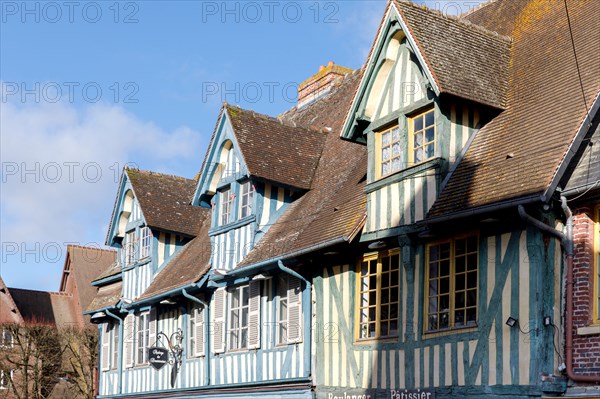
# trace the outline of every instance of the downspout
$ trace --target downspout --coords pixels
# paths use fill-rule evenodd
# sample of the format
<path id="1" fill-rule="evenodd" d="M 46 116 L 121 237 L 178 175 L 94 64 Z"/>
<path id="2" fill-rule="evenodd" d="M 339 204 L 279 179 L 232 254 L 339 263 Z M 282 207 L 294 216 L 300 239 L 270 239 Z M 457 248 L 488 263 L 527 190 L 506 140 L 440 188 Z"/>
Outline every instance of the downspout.
<path id="1" fill-rule="evenodd" d="M 312 376 L 312 365 L 311 352 L 312 338 L 311 333 L 312 311 L 312 287 L 310 281 L 291 269 L 285 266 L 280 259 L 277 263 L 278 268 L 283 272 L 301 280 L 306 284 L 306 291 L 308 294 L 308 313 L 309 317 L 304 317 L 304 331 L 308 333 L 308 339 L 306 339 L 306 334 L 305 332 L 304 347 L 304 356 L 305 368 L 308 372 L 308 376 Z M 307 299 L 303 297 L 303 301 Z"/>
<path id="2" fill-rule="evenodd" d="M 207 303 L 194 296 L 190 295 L 184 287 L 181 292 L 184 297 L 203 306 L 205 310 L 204 335 L 205 353 L 205 385 L 208 386 L 210 385 L 210 360 L 209 356 L 210 352 L 209 337 L 209 319 L 210 321 L 209 307 Z"/>
<path id="3" fill-rule="evenodd" d="M 118 350 L 119 355 L 118 374 L 118 381 L 117 390 L 118 388 L 117 394 L 122 394 L 122 378 L 123 368 L 122 370 L 123 354 L 123 320 L 117 316 L 110 312 L 111 311 L 106 308 L 105 313 L 112 318 L 118 320 L 119 324 L 119 337 Z"/>
<path id="4" fill-rule="evenodd" d="M 543 231 L 558 238 L 561 242 L 565 255 L 566 273 L 565 277 L 566 285 L 566 343 L 565 347 L 566 357 L 566 370 L 568 378 L 577 382 L 588 382 L 592 383 L 600 381 L 600 375 L 578 375 L 573 369 L 573 288 L 574 284 L 573 277 L 573 258 L 574 254 L 573 237 L 573 216 L 572 212 L 568 206 L 566 197 L 561 194 L 561 207 L 566 217 L 566 234 L 563 233 L 551 227 L 532 217 L 526 213 L 522 205 L 518 205 L 518 212 L 522 219 Z"/>

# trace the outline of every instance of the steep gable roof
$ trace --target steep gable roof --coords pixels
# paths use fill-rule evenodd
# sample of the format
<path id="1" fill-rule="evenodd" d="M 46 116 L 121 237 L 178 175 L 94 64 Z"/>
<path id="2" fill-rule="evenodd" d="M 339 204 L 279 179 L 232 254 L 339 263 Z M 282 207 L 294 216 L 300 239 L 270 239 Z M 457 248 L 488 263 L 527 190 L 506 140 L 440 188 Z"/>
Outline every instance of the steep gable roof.
<path id="1" fill-rule="evenodd" d="M 65 327 L 72 327 L 80 324 L 79 309 L 74 305 L 72 295 L 58 292 L 50 292 L 13 288 L 8 288 L 25 322 L 35 322 L 52 324 L 60 328 Z"/>
<path id="2" fill-rule="evenodd" d="M 339 133 L 362 73 L 356 70 L 345 77 L 337 87 L 333 89 L 330 94 L 301 109 L 295 108 L 282 115 L 282 119 L 302 125 L 311 125 L 327 131 L 325 146 L 310 190 L 290 205 L 255 247 L 239 265 L 240 267 L 283 256 L 289 255 L 332 243 L 338 243 L 351 240 L 359 231 L 364 221 L 366 198 L 364 192 L 364 178 L 367 166 L 367 153 L 365 147 L 339 139 Z"/>
<path id="3" fill-rule="evenodd" d="M 154 297 L 179 287 L 183 287 L 198 281 L 209 271 L 212 246 L 208 233 L 211 223 L 211 210 L 201 208 L 203 214 L 202 223 L 196 237 L 184 245 L 160 272 L 156 276 L 150 285 L 146 290 L 137 300 L 142 300 Z"/>
<path id="4" fill-rule="evenodd" d="M 394 0 L 407 30 L 426 62 L 441 93 L 446 93 L 501 109 L 505 107 L 508 82 L 508 64 L 510 56 L 510 39 L 494 32 L 451 16 L 446 16 L 439 12 L 402 0 Z"/>
<path id="5" fill-rule="evenodd" d="M 470 211 L 474 208 L 526 198 L 537 199 L 544 195 L 554 180 L 565 157 L 569 153 L 571 144 L 586 118 L 587 111 L 583 101 L 577 66 L 574 56 L 564 2 L 560 0 L 511 0 L 494 2 L 470 13 L 464 17 L 485 27 L 498 29 L 501 34 L 510 35 L 513 40 L 511 55 L 507 109 L 477 132 L 471 145 L 429 213 L 429 219 Z M 600 1 L 577 1 L 568 2 L 572 28 L 587 107 L 591 107 L 600 89 L 600 64 L 597 59 L 600 52 Z"/>
<path id="6" fill-rule="evenodd" d="M 85 310 L 86 313 L 91 313 L 98 310 L 115 306 L 119 302 L 121 298 L 122 292 L 122 281 L 118 281 L 110 284 L 99 287 L 98 291 L 96 295 L 88 306 Z"/>
<path id="7" fill-rule="evenodd" d="M 9 290 L 6 286 L 1 276 L 0 277 L 0 323 L 23 323 L 23 318 Z"/>
<path id="8" fill-rule="evenodd" d="M 280 119 L 270 117 L 226 104 L 225 108 L 230 120 L 242 154 L 250 175 L 260 179 L 274 182 L 294 188 L 309 189 L 325 142 L 326 135 L 318 130 L 298 126 Z"/>
<path id="9" fill-rule="evenodd" d="M 202 214 L 198 207 L 190 206 L 189 201 L 196 189 L 196 181 L 172 175 L 134 169 L 126 169 L 126 173 L 132 186 L 135 196 L 139 203 L 148 226 L 162 230 L 174 232 L 194 237 L 200 225 Z"/>
<path id="10" fill-rule="evenodd" d="M 116 260 L 116 251 L 75 245 L 68 245 L 63 274 L 59 291 L 64 292 L 68 290 L 68 279 L 72 278 L 76 288 L 77 298 L 75 298 L 78 303 L 80 309 L 86 309 L 96 295 L 97 288 L 90 284 L 96 277 Z M 73 291 L 68 293 L 74 294 Z"/>

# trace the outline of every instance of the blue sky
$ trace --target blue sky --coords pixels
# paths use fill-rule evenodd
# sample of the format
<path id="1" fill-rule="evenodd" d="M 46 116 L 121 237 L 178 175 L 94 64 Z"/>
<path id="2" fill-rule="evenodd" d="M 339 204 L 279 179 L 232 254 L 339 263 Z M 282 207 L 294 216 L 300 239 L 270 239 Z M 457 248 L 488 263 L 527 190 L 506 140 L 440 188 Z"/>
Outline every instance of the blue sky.
<path id="1" fill-rule="evenodd" d="M 8 286 L 57 291 L 67 243 L 97 246 L 103 245 L 122 167 L 128 165 L 191 178 L 198 172 L 222 102 L 224 101 L 274 116 L 295 105 L 295 87 L 329 61 L 355 69 L 364 63 L 386 4 L 380 0 L 336 1 L 114 1 L 1 1 L 0 6 L 0 123 L 2 171 L 0 240 L 2 244 L 0 274 Z M 421 1 L 450 14 L 470 9 L 480 1 L 466 0 L 458 1 Z"/>

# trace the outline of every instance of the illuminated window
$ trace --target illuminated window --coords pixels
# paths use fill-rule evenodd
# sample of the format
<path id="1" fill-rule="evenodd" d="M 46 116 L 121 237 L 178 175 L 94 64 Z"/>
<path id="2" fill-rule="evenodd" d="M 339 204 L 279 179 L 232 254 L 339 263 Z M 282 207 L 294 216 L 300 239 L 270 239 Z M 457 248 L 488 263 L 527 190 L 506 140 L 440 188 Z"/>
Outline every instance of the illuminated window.
<path id="1" fill-rule="evenodd" d="M 358 329 L 357 336 L 359 340 L 393 337 L 398 335 L 399 291 L 399 277 L 400 255 L 398 250 L 390 250 L 364 256 L 359 268 L 358 295 Z"/>
<path id="2" fill-rule="evenodd" d="M 432 109 L 423 113 L 422 113 L 409 118 L 409 125 L 410 129 L 409 140 L 409 148 L 410 150 L 409 161 L 415 164 L 425 161 L 434 157 L 435 155 L 435 125 L 434 110 Z"/>
<path id="3" fill-rule="evenodd" d="M 478 239 L 476 235 L 471 237 L 458 239 L 432 244 L 427 247 L 426 290 L 427 294 L 426 309 L 427 316 L 426 321 L 426 331 L 436 331 L 456 328 L 476 326 L 477 318 L 478 261 Z"/>
<path id="4" fill-rule="evenodd" d="M 403 153 L 401 146 L 401 136 L 399 126 L 395 126 L 379 133 L 380 146 L 379 150 L 380 162 L 378 176 L 383 177 L 398 171 L 404 168 Z"/>

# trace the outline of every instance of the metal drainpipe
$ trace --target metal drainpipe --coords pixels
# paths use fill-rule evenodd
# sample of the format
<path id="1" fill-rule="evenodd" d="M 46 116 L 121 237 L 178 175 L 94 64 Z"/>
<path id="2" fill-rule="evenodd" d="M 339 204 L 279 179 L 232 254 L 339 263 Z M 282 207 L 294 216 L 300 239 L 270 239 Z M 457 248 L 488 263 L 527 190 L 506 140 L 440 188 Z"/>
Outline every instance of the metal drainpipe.
<path id="1" fill-rule="evenodd" d="M 304 360 L 309 359 L 307 365 L 308 375 L 312 377 L 312 370 L 311 349 L 312 341 L 311 330 L 312 308 L 311 283 L 301 275 L 285 266 L 280 259 L 277 264 L 279 269 L 283 272 L 288 274 L 299 279 L 305 283 L 307 290 L 309 294 L 309 311 L 308 313 L 309 317 L 304 317 L 304 332 L 308 331 L 308 339 L 305 339 L 305 347 Z"/>
<path id="2" fill-rule="evenodd" d="M 123 371 L 122 367 L 123 357 L 123 320 L 106 309 L 105 312 L 107 315 L 119 321 L 119 338 L 118 349 L 119 353 L 118 376 L 118 390 L 117 394 L 122 394 L 122 375 Z"/>
<path id="3" fill-rule="evenodd" d="M 210 360 L 209 356 L 210 352 L 209 335 L 208 333 L 210 316 L 209 311 L 209 307 L 207 303 L 194 296 L 190 295 L 184 287 L 182 290 L 182 295 L 186 298 L 203 306 L 205 310 L 204 334 L 205 346 L 205 368 L 206 372 L 205 377 L 205 385 L 208 386 L 210 385 Z"/>
<path id="4" fill-rule="evenodd" d="M 568 378 L 574 381 L 581 382 L 600 382 L 600 375 L 580 375 L 575 373 L 573 369 L 573 288 L 574 284 L 573 279 L 573 258 L 574 254 L 573 237 L 573 216 L 572 212 L 568 206 L 566 197 L 561 194 L 561 207 L 566 217 L 566 234 L 563 233 L 551 227 L 532 217 L 526 213 L 522 205 L 518 205 L 518 211 L 521 218 L 542 230 L 560 239 L 565 254 L 566 272 L 565 278 L 566 284 L 566 343 L 565 347 L 566 357 L 566 370 Z"/>

